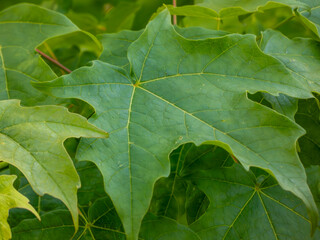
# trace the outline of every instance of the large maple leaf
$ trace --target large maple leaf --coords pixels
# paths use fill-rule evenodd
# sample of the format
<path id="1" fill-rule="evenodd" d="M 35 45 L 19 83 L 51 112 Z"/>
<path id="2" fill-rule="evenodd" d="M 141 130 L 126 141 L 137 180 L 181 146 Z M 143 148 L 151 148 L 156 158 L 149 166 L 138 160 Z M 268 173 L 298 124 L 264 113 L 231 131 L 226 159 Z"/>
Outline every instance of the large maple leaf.
<path id="1" fill-rule="evenodd" d="M 254 36 L 233 34 L 222 37 L 203 40 L 188 40 L 177 33 L 170 23 L 170 13 L 166 10 L 149 23 L 142 35 L 128 47 L 128 57 L 131 67 L 131 75 L 121 68 L 97 60 L 91 67 L 84 67 L 68 75 L 47 83 L 35 83 L 36 87 L 56 96 L 68 98 L 79 98 L 89 103 L 95 108 L 96 113 L 89 121 L 110 132 L 110 140 L 82 140 L 78 148 L 77 159 L 94 161 L 104 176 L 105 189 L 113 201 L 124 226 L 128 239 L 137 239 L 141 221 L 148 209 L 155 181 L 161 177 L 168 176 L 170 170 L 168 156 L 171 150 L 186 142 L 193 142 L 198 145 L 205 142 L 221 146 L 237 157 L 247 170 L 251 166 L 263 168 L 274 175 L 284 189 L 291 191 L 303 200 L 307 206 L 314 226 L 317 221 L 317 209 L 307 184 L 305 172 L 296 152 L 295 144 L 298 138 L 306 132 L 286 117 L 248 99 L 247 92 L 265 91 L 275 95 L 282 93 L 295 97 L 306 98 L 313 97 L 306 86 L 294 78 L 279 61 L 262 53 L 256 44 Z"/>

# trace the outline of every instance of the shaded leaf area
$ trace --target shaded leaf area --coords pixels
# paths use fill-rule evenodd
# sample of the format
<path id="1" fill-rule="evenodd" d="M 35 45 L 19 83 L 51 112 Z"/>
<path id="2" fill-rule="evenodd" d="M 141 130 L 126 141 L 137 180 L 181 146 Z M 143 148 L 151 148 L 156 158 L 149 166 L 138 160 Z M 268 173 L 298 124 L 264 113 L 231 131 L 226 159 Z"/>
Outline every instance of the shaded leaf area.
<path id="1" fill-rule="evenodd" d="M 79 98 L 91 104 L 97 112 L 89 120 L 98 126 L 111 132 L 109 140 L 81 141 L 78 149 L 77 158 L 95 162 L 104 177 L 105 187 L 116 207 L 129 239 L 135 239 L 138 235 L 139 225 L 148 208 L 151 197 L 153 185 L 157 179 L 169 174 L 168 152 L 183 143 L 193 142 L 199 145 L 204 142 L 216 143 L 232 152 L 246 168 L 254 166 L 270 170 L 276 177 L 283 188 L 292 191 L 306 203 L 314 224 L 317 220 L 317 211 L 306 181 L 306 176 L 302 165 L 296 153 L 295 142 L 304 132 L 300 127 L 284 116 L 247 99 L 246 92 L 265 91 L 275 95 L 282 93 L 295 97 L 306 98 L 312 97 L 312 93 L 302 83 L 295 79 L 278 60 L 262 53 L 258 47 L 253 36 L 249 35 L 243 36 L 235 34 L 204 40 L 188 40 L 176 32 L 170 23 L 169 11 L 164 11 L 151 21 L 141 36 L 128 47 L 128 58 L 133 72 L 130 76 L 124 69 L 99 61 L 94 62 L 93 66 L 81 68 L 71 74 L 47 83 L 34 83 L 37 88 L 59 97 L 72 98 Z M 227 67 L 232 64 L 232 68 Z"/>
<path id="2" fill-rule="evenodd" d="M 40 195 L 49 194 L 63 201 L 71 212 L 76 226 L 78 217 L 76 192 L 80 185 L 80 179 L 70 158 L 63 146 L 63 142 L 68 138 L 73 137 L 107 137 L 108 134 L 88 123 L 87 120 L 79 115 L 68 112 L 66 108 L 56 106 L 34 107 L 21 107 L 18 100 L 3 100 L 0 105 L 0 161 L 8 163 L 18 168 L 26 177 L 32 186 L 35 192 Z"/>
<path id="3" fill-rule="evenodd" d="M 212 146 L 204 146 L 196 147 L 190 144 L 191 148 L 185 145 L 172 154 L 172 161 L 178 153 L 186 161 L 181 163 L 185 169 L 182 175 L 185 181 L 189 181 L 201 190 L 205 194 L 210 202 L 207 210 L 201 217 L 199 216 L 190 226 L 199 236 L 202 239 L 295 239 L 318 239 L 320 235 L 320 228 L 319 225 L 313 238 L 311 238 L 309 233 L 311 225 L 307 217 L 306 209 L 301 200 L 289 192 L 285 192 L 269 174 L 261 170 L 253 168 L 248 172 L 239 164 L 230 164 L 231 160 L 225 157 L 229 154 L 220 148 Z M 318 204 L 319 198 L 319 168 L 307 168 L 309 183 Z M 201 204 L 197 201 L 189 202 L 193 197 L 191 193 L 185 203 L 186 206 L 192 206 L 193 210 L 200 209 Z M 167 198 L 166 194 L 162 194 L 164 198 Z M 184 154 L 185 150 L 188 154 Z"/>
<path id="4" fill-rule="evenodd" d="M 8 99 L 12 98 L 21 99 L 24 104 L 31 105 L 46 102 L 51 102 L 55 100 L 41 93 L 33 88 L 30 83 L 32 81 L 47 81 L 56 78 L 56 74 L 50 68 L 35 51 L 35 48 L 47 39 L 62 35 L 81 31 L 72 22 L 63 15 L 56 12 L 45 9 L 35 5 L 27 4 L 20 4 L 2 11 L 0 15 L 0 84 L 1 88 L 0 93 L 0 99 Z M 92 35 L 88 35 L 94 43 L 99 45 L 98 41 Z"/>
<path id="5" fill-rule="evenodd" d="M 9 210 L 13 208 L 24 208 L 28 210 L 33 213 L 33 214 L 39 218 L 39 216 L 32 206 L 29 204 L 29 200 L 15 189 L 13 185 L 14 180 L 15 182 L 16 176 L 10 175 L 0 175 L 0 200 L 1 204 L 0 213 L 0 239 L 10 239 L 12 236 L 9 224 L 7 223 L 7 219 L 9 214 Z"/>
<path id="6" fill-rule="evenodd" d="M 299 100 L 299 109 L 295 117 L 296 122 L 304 128 L 307 132 L 299 141 L 299 145 L 300 149 L 299 154 L 301 160 L 305 166 L 316 165 L 320 165 L 320 115 L 319 94 L 315 99 L 303 100 Z"/>
<path id="7" fill-rule="evenodd" d="M 320 233 L 319 227 L 314 238 L 308 238 L 310 226 L 303 203 L 291 194 L 281 189 L 272 177 L 262 170 L 253 169 L 249 173 L 238 164 L 233 164 L 233 160 L 226 151 L 216 146 L 204 145 L 197 147 L 193 143 L 180 146 L 170 156 L 172 167 L 171 177 L 157 181 L 155 189 L 157 199 L 153 198 L 151 206 L 155 205 L 162 210 L 170 198 L 171 203 L 167 207 L 170 218 L 170 212 L 177 211 L 177 206 L 184 207 L 189 223 L 195 232 L 189 228 L 179 224 L 175 221 L 166 217 L 157 217 L 149 213 L 144 219 L 142 223 L 139 239 L 187 239 L 222 239 L 221 235 L 224 233 L 225 239 L 277 239 L 317 239 Z M 80 207 L 81 214 L 79 230 L 75 236 L 71 215 L 67 210 L 58 209 L 42 214 L 42 222 L 31 218 L 21 221 L 13 230 L 13 239 L 67 239 L 98 239 L 126 239 L 121 222 L 109 198 L 96 196 L 93 204 L 88 204 L 84 207 Z M 315 197 L 317 204 L 320 204 L 319 173 L 319 167 L 307 168 L 309 185 Z M 84 181 L 91 175 L 90 179 L 94 181 L 97 168 L 89 163 L 82 162 L 79 171 Z M 190 186 L 186 191 L 184 204 L 174 204 L 182 191 L 172 190 L 180 185 L 178 181 L 183 181 Z M 92 193 L 97 189 L 102 189 L 102 178 L 98 177 L 99 184 L 93 184 L 92 189 L 88 188 L 82 192 Z M 172 176 L 176 178 L 175 188 L 172 184 Z M 167 192 L 173 192 L 172 196 L 168 196 Z M 156 214 L 163 215 L 160 210 Z M 234 223 L 228 225 L 227 221 Z M 44 206 L 49 202 L 43 202 Z M 276 238 L 271 234 L 277 234 Z M 177 174 L 176 169 L 180 169 Z M 166 180 L 167 184 L 163 184 Z"/>
<path id="8" fill-rule="evenodd" d="M 102 177 L 100 172 L 94 164 L 89 162 L 76 162 L 75 165 L 76 169 L 81 181 L 81 188 L 77 191 L 78 201 L 78 207 L 86 211 L 92 205 L 94 201 L 98 199 L 106 196 L 103 186 L 103 182 Z M 42 215 L 55 210 L 66 209 L 65 205 L 59 200 L 52 197 L 48 195 L 40 196 L 36 194 L 27 180 L 21 172 L 17 168 L 10 166 L 9 171 L 0 174 L 14 174 L 19 177 L 15 185 L 16 189 L 30 200 L 30 204 Z M 24 219 L 33 218 L 33 216 L 28 211 L 17 209 L 13 209 L 10 214 L 9 219 L 10 226 L 15 227 L 18 223 Z M 71 152 L 70 146 L 66 146 L 69 148 L 67 152 Z"/>
<path id="9" fill-rule="evenodd" d="M 149 211 L 159 216 L 165 216 L 174 219 L 183 224 L 190 224 L 197 220 L 206 210 L 209 204 L 209 201 L 205 194 L 200 190 L 186 178 L 183 177 L 189 170 L 189 168 L 195 171 L 219 166 L 221 163 L 225 166 L 230 166 L 234 161 L 226 151 L 216 146 L 210 145 L 204 145 L 197 147 L 194 144 L 188 143 L 173 151 L 170 156 L 171 170 L 169 177 L 158 180 L 155 185 L 154 192 Z"/>
<path id="10" fill-rule="evenodd" d="M 74 227 L 70 213 L 63 209 L 63 205 L 58 205 L 51 204 L 56 200 L 46 196 L 41 198 L 41 222 L 29 215 L 23 214 L 27 211 L 14 211 L 10 213 L 11 221 L 10 223 L 13 228 L 13 239 L 51 239 L 49 240 L 59 239 L 126 239 L 121 222 L 110 199 L 105 196 L 101 174 L 94 164 L 87 162 L 81 162 L 76 165 L 81 179 L 82 185 L 78 192 L 80 217 L 80 224 L 78 233 L 74 234 Z M 139 239 L 156 239 L 161 236 L 161 239 L 198 239 L 196 234 L 191 230 L 184 226 L 178 224 L 172 220 L 149 215 L 145 219 L 142 225 L 141 236 Z M 38 196 L 32 192 L 30 187 L 26 182 L 26 185 L 21 184 L 20 191 L 31 199 L 35 198 L 33 204 L 38 205 L 37 200 Z M 16 224 L 12 224 L 15 217 L 21 220 Z M 21 181 L 25 182 L 22 177 Z"/>

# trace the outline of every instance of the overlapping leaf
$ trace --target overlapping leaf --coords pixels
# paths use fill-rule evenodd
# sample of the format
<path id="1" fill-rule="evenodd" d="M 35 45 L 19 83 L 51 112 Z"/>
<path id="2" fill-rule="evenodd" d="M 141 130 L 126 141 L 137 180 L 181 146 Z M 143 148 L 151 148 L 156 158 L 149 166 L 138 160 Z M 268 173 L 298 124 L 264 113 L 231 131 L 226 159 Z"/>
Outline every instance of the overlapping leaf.
<path id="1" fill-rule="evenodd" d="M 320 32 L 320 2 L 316 0 L 299 0 L 299 1 L 308 5 L 310 7 L 307 9 L 300 9 L 297 12 L 298 17 L 300 18 L 302 22 L 316 34 L 319 40 Z"/>
<path id="2" fill-rule="evenodd" d="M 300 81 L 313 92 L 317 92 L 320 93 L 320 76 L 318 73 L 320 70 L 320 45 L 317 41 L 310 39 L 297 38 L 292 40 L 287 38 L 279 32 L 269 30 L 263 33 L 262 40 L 260 45 L 262 50 L 266 53 L 280 60 L 287 68 L 293 75 L 296 79 Z"/>
<path id="3" fill-rule="evenodd" d="M 212 9 L 217 12 L 219 12 L 220 16 L 240 15 L 247 13 L 265 9 L 277 7 L 280 5 L 287 5 L 294 8 L 297 7 L 306 7 L 308 6 L 301 1 L 297 0 L 277 0 L 273 1 L 267 0 L 233 0 L 229 1 L 211 0 L 197 0 L 198 5 L 206 7 Z"/>
<path id="4" fill-rule="evenodd" d="M 129 46 L 140 37 L 144 30 L 138 31 L 132 31 L 126 30 L 118 33 L 106 34 L 102 34 L 97 37 L 101 42 L 103 47 L 103 51 L 100 57 L 100 60 L 118 66 L 122 67 L 128 70 L 130 69 L 130 64 L 128 59 L 127 54 Z M 175 25 L 175 30 L 181 35 L 186 38 L 191 39 L 201 39 L 217 37 L 224 36 L 229 33 L 223 31 L 219 31 L 197 27 L 181 28 Z"/>
<path id="5" fill-rule="evenodd" d="M 298 1 L 268 1 L 264 0 L 258 1 L 244 1 L 240 0 L 228 1 L 221 1 L 210 0 L 206 1 L 199 1 L 197 5 L 184 6 L 176 8 L 169 7 L 171 13 L 177 15 L 186 16 L 181 22 L 184 26 L 202 26 L 214 29 L 222 29 L 226 31 L 240 33 L 253 33 L 257 35 L 262 31 L 268 28 L 276 29 L 283 25 L 285 25 L 291 29 L 290 25 L 286 25 L 290 20 L 294 19 L 295 15 L 292 9 L 299 7 L 303 10 L 307 8 L 308 10 L 308 5 Z M 294 25 L 296 32 L 298 30 L 305 35 L 309 34 L 304 29 L 300 21 L 296 20 Z M 284 29 L 282 29 L 285 33 L 292 34 L 291 32 Z"/>
<path id="6" fill-rule="evenodd" d="M 24 220 L 17 226 L 12 229 L 13 236 L 13 240 L 17 239 L 24 240 L 33 240 L 48 239 L 52 240 L 67 239 L 71 239 L 74 234 L 74 227 L 72 219 L 69 212 L 66 210 L 57 210 L 45 214 L 41 216 L 41 222 L 37 219 L 28 219 Z M 81 225 L 79 231 L 82 231 L 83 227 Z"/>
<path id="7" fill-rule="evenodd" d="M 310 229 L 310 223 L 306 216 L 306 211 L 304 206 L 301 201 L 290 193 L 282 190 L 272 177 L 265 173 L 246 172 L 240 164 L 235 164 L 231 167 L 215 167 L 194 171 L 191 167 L 189 170 L 190 174 L 184 177 L 190 180 L 198 186 L 208 197 L 210 201 L 209 207 L 204 215 L 190 226 L 199 235 L 202 240 L 211 239 L 299 239 L 318 239 L 320 235 L 320 227 L 318 226 L 315 234 L 312 238 L 309 233 Z M 223 161 L 217 156 L 211 161 L 218 161 L 222 165 Z M 316 187 L 317 183 L 312 177 L 312 187 Z"/>
<path id="8" fill-rule="evenodd" d="M 25 108 L 20 106 L 18 100 L 3 100 L 0 105 L 0 160 L 16 166 L 26 177 L 37 194 L 42 195 L 47 193 L 63 201 L 71 212 L 76 226 L 78 221 L 77 199 L 76 192 L 80 185 L 79 177 L 69 156 L 63 146 L 63 142 L 68 138 L 73 137 L 107 137 L 108 134 L 88 123 L 86 119 L 76 114 L 69 113 L 66 108 L 54 106 L 35 107 Z"/>
<path id="9" fill-rule="evenodd" d="M 40 57 L 35 51 L 35 48 L 47 39 L 61 35 L 70 33 L 80 31 L 71 21 L 61 14 L 40 7 L 35 5 L 27 4 L 20 4 L 2 11 L 0 15 L 0 84 L 1 88 L 0 93 L 0 99 L 7 99 L 14 98 L 21 99 L 24 104 L 34 104 L 45 101 L 47 97 L 34 89 L 29 82 L 33 81 L 46 81 L 54 79 L 56 76 L 50 68 Z M 89 35 L 92 41 L 99 46 L 98 42 L 93 36 Z"/>
<path id="10" fill-rule="evenodd" d="M 136 239 L 141 221 L 148 208 L 154 182 L 162 176 L 167 176 L 169 172 L 168 153 L 184 142 L 194 142 L 198 144 L 205 142 L 215 143 L 226 148 L 236 156 L 248 170 L 249 166 L 261 167 L 272 172 L 284 189 L 292 191 L 306 203 L 314 226 L 317 220 L 317 210 L 307 185 L 305 173 L 296 153 L 295 140 L 305 132 L 286 117 L 247 99 L 246 92 L 267 91 L 272 94 L 282 93 L 295 97 L 307 98 L 312 96 L 308 89 L 300 82 L 294 79 L 280 62 L 262 53 L 257 46 L 253 36 L 230 35 L 214 39 L 200 40 L 188 40 L 179 35 L 170 24 L 170 15 L 166 10 L 150 23 L 143 34 L 129 47 L 128 56 L 132 71 L 131 77 L 121 68 L 98 61 L 91 67 L 84 67 L 69 75 L 48 83 L 34 83 L 38 88 L 56 96 L 81 98 L 91 104 L 97 113 L 91 118 L 91 122 L 112 133 L 109 140 L 81 141 L 77 157 L 81 160 L 94 161 L 104 176 L 105 188 L 113 201 L 121 219 L 129 239 Z"/>
<path id="11" fill-rule="evenodd" d="M 316 165 L 320 165 L 320 116 L 319 95 L 317 99 L 299 100 L 299 109 L 295 117 L 296 122 L 307 130 L 307 134 L 300 139 L 299 140 L 299 146 L 300 150 L 299 153 L 301 160 L 305 166 Z"/>
<path id="12" fill-rule="evenodd" d="M 15 181 L 16 177 L 17 176 L 7 175 L 0 175 L 0 202 L 1 206 L 0 211 L 0 239 L 3 240 L 10 239 L 12 235 L 11 234 L 10 226 L 8 225 L 7 220 L 9 214 L 9 210 L 12 208 L 24 208 L 30 211 L 36 216 L 39 218 L 39 215 L 31 205 L 29 205 L 29 200 L 17 191 L 13 186 L 13 182 Z"/>

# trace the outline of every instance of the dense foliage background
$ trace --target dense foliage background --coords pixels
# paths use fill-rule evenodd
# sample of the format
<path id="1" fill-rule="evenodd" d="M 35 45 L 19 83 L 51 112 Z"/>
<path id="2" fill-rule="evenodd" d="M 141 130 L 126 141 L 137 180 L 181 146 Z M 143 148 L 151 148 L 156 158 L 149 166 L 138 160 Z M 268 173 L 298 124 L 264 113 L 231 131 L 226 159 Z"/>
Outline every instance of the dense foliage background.
<path id="1" fill-rule="evenodd" d="M 318 212 L 320 204 L 320 103 L 320 0 L 177 0 L 176 6 L 169 0 L 0 0 L 0 239 L 190 239 L 204 240 L 221 239 L 320 239 Z"/>

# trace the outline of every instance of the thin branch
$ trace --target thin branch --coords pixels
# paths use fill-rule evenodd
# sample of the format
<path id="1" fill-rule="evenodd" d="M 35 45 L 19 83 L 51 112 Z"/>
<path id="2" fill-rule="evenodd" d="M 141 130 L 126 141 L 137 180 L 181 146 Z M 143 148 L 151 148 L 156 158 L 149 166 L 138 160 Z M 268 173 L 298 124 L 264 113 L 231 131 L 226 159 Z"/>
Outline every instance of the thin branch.
<path id="1" fill-rule="evenodd" d="M 175 15 L 173 15 L 173 24 L 176 25 L 177 25 L 177 16 Z M 176 1 L 177 0 L 173 0 L 173 7 L 176 7 L 177 6 Z"/>
<path id="2" fill-rule="evenodd" d="M 37 52 L 42 56 L 59 67 L 65 71 L 69 73 L 73 72 L 72 71 L 66 67 L 61 64 L 61 63 L 47 55 L 38 49 L 36 49 L 36 53 Z"/>
<path id="3" fill-rule="evenodd" d="M 54 53 L 51 49 L 50 46 L 46 43 L 48 42 L 44 42 L 44 45 L 48 52 L 51 58 L 52 57 L 54 60 L 58 61 L 58 60 Z M 66 74 L 64 70 L 62 69 L 60 69 L 60 70 L 62 74 L 62 75 Z"/>
<path id="4" fill-rule="evenodd" d="M 234 156 L 231 154 L 230 155 L 234 161 L 235 163 L 239 163 L 238 159 Z"/>

